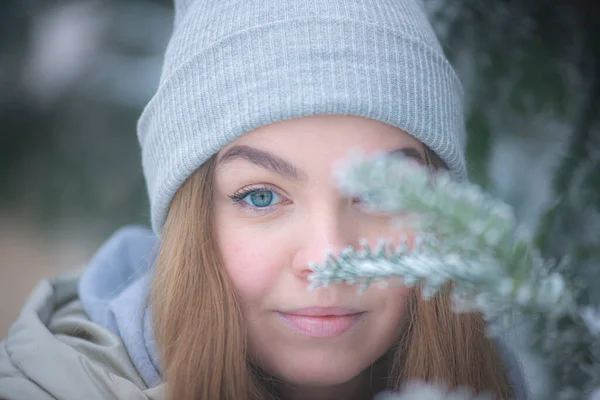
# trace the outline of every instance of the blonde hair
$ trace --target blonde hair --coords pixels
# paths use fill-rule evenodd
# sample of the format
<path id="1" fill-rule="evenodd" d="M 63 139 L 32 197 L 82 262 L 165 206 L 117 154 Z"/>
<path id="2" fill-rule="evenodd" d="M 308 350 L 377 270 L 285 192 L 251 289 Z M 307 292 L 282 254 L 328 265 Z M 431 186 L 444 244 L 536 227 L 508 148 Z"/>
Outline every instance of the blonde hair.
<path id="1" fill-rule="evenodd" d="M 163 376 L 167 384 L 167 398 L 173 400 L 215 400 L 276 399 L 269 380 L 249 363 L 246 351 L 246 333 L 236 297 L 225 271 L 213 233 L 212 204 L 212 191 L 215 162 L 213 157 L 194 173 L 179 190 L 173 200 L 163 231 L 163 241 L 159 250 L 151 297 L 155 333 L 163 368 Z M 450 388 L 467 385 L 478 391 L 490 390 L 500 399 L 511 398 L 513 392 L 506 369 L 493 343 L 485 334 L 485 322 L 478 313 L 460 314 L 452 312 L 448 296 L 438 295 L 427 301 L 421 299 L 419 289 L 411 290 L 409 301 L 406 327 L 397 344 L 388 353 L 389 364 L 386 387 L 392 389 L 400 388 L 408 380 L 417 379 L 432 382 L 443 382 Z M 426 160 L 432 169 L 445 168 L 444 162 L 426 147 Z"/>

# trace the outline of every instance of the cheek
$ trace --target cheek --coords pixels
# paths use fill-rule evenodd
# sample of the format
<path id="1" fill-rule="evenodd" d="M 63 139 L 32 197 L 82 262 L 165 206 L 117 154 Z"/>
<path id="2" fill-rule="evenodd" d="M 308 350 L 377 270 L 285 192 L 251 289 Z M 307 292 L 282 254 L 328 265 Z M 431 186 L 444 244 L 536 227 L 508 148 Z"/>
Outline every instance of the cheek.
<path id="1" fill-rule="evenodd" d="M 374 283 L 369 287 L 365 293 L 369 296 L 372 296 L 373 303 L 377 305 L 378 310 L 383 314 L 387 314 L 391 319 L 396 321 L 401 320 L 406 313 L 412 289 L 403 285 L 401 281 L 391 281 L 389 280 L 385 283 Z"/>
<path id="2" fill-rule="evenodd" d="M 237 293 L 245 303 L 256 304 L 269 293 L 270 289 L 275 285 L 280 273 L 280 267 L 284 262 L 281 255 L 276 251 L 276 247 L 260 238 L 249 237 L 238 230 L 236 234 L 224 235 L 219 241 L 219 247 L 226 272 Z"/>
<path id="3" fill-rule="evenodd" d="M 382 288 L 375 284 L 366 291 L 365 295 L 372 296 L 371 299 L 375 305 L 374 321 L 372 323 L 374 330 L 373 336 L 376 337 L 381 347 L 379 350 L 383 352 L 393 346 L 397 341 L 405 327 L 408 315 L 411 289 L 403 286 L 395 285 L 390 284 L 387 288 Z"/>

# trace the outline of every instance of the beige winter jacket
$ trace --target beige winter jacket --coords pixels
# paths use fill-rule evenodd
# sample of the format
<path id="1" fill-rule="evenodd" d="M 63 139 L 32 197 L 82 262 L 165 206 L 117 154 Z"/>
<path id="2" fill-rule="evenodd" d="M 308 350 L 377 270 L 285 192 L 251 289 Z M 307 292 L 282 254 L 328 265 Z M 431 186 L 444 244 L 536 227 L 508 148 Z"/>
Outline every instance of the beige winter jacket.
<path id="1" fill-rule="evenodd" d="M 132 400 L 163 400 L 164 384 L 149 390 L 133 365 L 119 337 L 88 319 L 77 297 L 78 276 L 75 274 L 41 282 L 26 304 L 19 318 L 10 330 L 7 338 L 0 343 L 0 400 L 84 400 L 107 399 Z"/>

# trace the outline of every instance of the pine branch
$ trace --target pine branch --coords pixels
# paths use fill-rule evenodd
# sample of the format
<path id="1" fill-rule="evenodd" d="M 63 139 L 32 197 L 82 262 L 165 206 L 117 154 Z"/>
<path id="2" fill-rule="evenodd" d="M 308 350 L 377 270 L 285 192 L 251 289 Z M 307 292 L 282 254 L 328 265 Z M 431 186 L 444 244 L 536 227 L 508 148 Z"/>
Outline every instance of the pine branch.
<path id="1" fill-rule="evenodd" d="M 591 304 L 579 301 L 578 294 L 582 288 L 566 280 L 563 273 L 571 268 L 567 256 L 559 262 L 543 259 L 530 234 L 519 226 L 510 207 L 484 193 L 476 185 L 454 182 L 446 172 L 431 175 L 424 168 L 404 159 L 378 156 L 368 160 L 356 153 L 350 163 L 338 176 L 339 187 L 346 195 L 359 197 L 368 205 L 367 210 L 387 211 L 391 215 L 411 215 L 396 221 L 404 226 L 408 225 L 416 235 L 416 245 L 410 249 L 405 237 L 397 244 L 383 240 L 373 249 L 363 240 L 358 249 L 348 248 L 337 255 L 330 253 L 323 264 L 310 264 L 312 288 L 339 282 L 359 283 L 362 291 L 375 281 L 390 282 L 392 277 L 401 277 L 404 285 L 422 287 L 425 298 L 434 294 L 447 282 L 453 282 L 450 294 L 456 311 L 479 311 L 488 320 L 489 333 L 494 334 L 492 322 L 514 314 L 526 315 L 538 328 L 532 346 L 555 374 L 556 399 L 581 399 L 600 389 L 600 311 Z"/>

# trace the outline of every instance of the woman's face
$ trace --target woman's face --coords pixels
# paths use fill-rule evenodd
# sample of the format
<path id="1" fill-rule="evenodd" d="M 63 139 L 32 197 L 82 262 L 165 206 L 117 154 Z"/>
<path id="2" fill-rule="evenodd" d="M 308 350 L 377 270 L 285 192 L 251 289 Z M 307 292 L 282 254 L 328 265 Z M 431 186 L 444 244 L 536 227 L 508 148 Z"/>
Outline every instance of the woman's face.
<path id="1" fill-rule="evenodd" d="M 398 238 L 401 233 L 390 227 L 390 216 L 368 213 L 356 199 L 346 198 L 337 190 L 334 178 L 336 162 L 348 156 L 351 149 L 361 148 L 365 153 L 402 151 L 421 162 L 424 158 L 423 146 L 418 140 L 398 129 L 373 120 L 347 116 L 318 116 L 291 120 L 262 127 L 237 139 L 219 152 L 215 178 L 215 201 L 216 233 L 225 268 L 241 301 L 241 309 L 248 331 L 248 344 L 251 358 L 270 374 L 290 384 L 308 387 L 320 387 L 345 383 L 356 377 L 390 349 L 399 337 L 404 321 L 408 291 L 406 287 L 380 288 L 372 285 L 363 295 L 358 294 L 358 287 L 342 284 L 308 291 L 309 262 L 323 262 L 325 249 L 337 252 L 348 246 L 358 246 L 359 240 L 365 238 L 374 246 L 380 237 Z"/>

